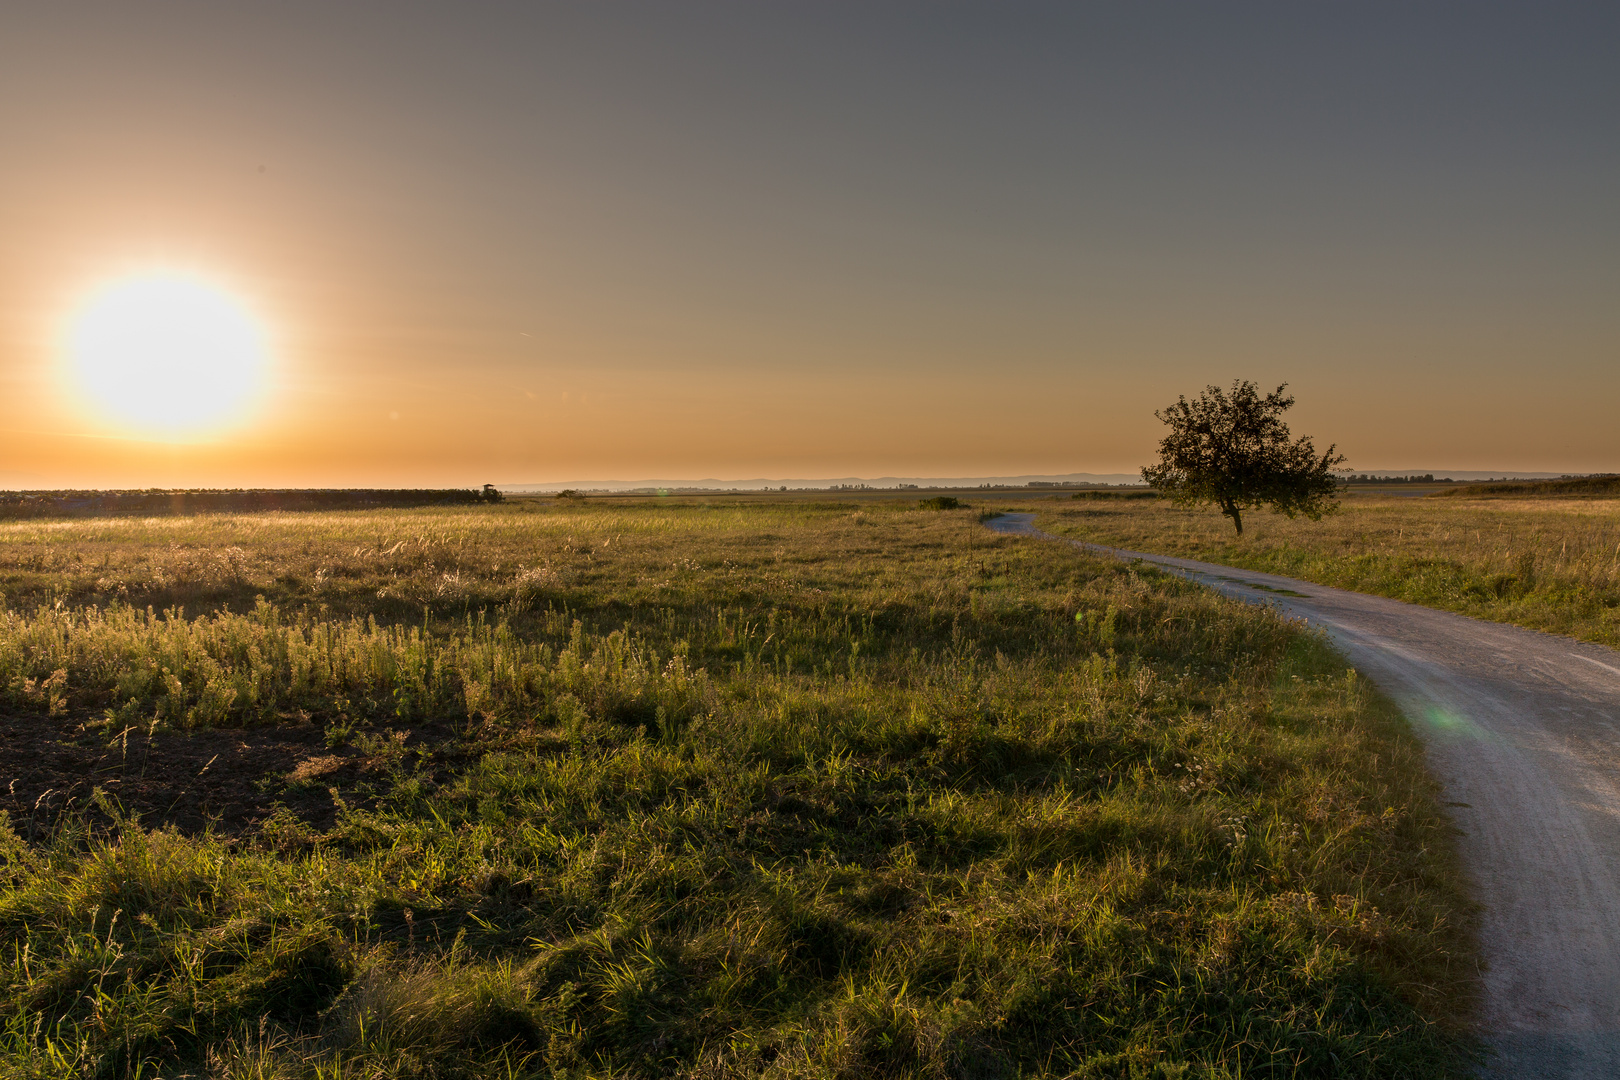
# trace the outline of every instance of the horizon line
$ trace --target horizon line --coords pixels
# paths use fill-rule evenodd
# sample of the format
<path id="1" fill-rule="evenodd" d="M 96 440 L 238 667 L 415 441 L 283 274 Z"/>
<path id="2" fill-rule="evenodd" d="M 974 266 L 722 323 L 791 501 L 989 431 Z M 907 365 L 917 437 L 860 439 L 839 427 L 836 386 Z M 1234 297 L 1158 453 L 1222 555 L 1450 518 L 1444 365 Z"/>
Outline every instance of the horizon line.
<path id="1" fill-rule="evenodd" d="M 950 488 L 997 486 L 1062 485 L 1145 486 L 1139 473 L 1078 473 L 935 477 L 887 475 L 875 477 L 853 475 L 838 477 L 758 477 L 728 480 L 716 478 L 647 478 L 635 480 L 583 479 L 498 483 L 494 486 L 504 491 L 541 491 L 577 488 L 584 490 L 707 490 L 780 488 L 822 490 L 849 484 L 891 489 L 903 486 Z M 1463 481 L 1552 479 L 1599 474 L 1521 470 L 1491 470 L 1421 468 L 1346 470 L 1347 475 L 1364 475 L 1385 478 L 1433 475 L 1437 479 L 1451 479 Z"/>

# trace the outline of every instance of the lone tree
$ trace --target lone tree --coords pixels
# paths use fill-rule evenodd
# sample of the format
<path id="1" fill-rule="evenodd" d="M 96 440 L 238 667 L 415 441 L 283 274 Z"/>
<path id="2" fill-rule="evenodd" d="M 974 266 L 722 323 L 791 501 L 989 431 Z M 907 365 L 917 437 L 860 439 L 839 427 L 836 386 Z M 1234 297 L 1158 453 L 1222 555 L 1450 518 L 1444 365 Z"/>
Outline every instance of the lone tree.
<path id="1" fill-rule="evenodd" d="M 1286 384 L 1262 397 L 1253 381 L 1234 381 L 1229 393 L 1211 384 L 1194 402 L 1184 398 L 1154 415 L 1171 428 L 1160 444 L 1160 462 L 1141 471 L 1144 480 L 1182 506 L 1214 503 L 1242 535 L 1242 511 L 1264 504 L 1291 518 L 1301 514 L 1313 520 L 1337 508 L 1334 468 L 1346 460 L 1333 446 L 1319 456 L 1308 436 L 1294 440 L 1280 415 L 1294 404 L 1294 397 L 1285 395 Z"/>

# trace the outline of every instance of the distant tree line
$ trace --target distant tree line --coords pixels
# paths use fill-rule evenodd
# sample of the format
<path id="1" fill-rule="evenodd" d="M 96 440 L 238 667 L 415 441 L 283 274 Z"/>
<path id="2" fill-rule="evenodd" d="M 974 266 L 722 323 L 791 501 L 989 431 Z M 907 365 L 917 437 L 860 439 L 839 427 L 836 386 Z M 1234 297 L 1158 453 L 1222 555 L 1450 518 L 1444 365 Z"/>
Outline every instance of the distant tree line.
<path id="1" fill-rule="evenodd" d="M 303 511 L 481 504 L 504 501 L 502 493 L 491 484 L 479 489 L 325 489 L 77 490 L 0 492 L 0 520 L 60 516 L 133 515 L 163 515 L 230 512 Z"/>
<path id="2" fill-rule="evenodd" d="M 1383 476 L 1382 475 L 1364 474 L 1345 475 L 1339 478 L 1342 483 L 1371 483 L 1388 484 L 1411 483 L 1454 483 L 1459 482 L 1447 477 L 1437 478 L 1432 474 L 1417 474 L 1401 476 Z"/>

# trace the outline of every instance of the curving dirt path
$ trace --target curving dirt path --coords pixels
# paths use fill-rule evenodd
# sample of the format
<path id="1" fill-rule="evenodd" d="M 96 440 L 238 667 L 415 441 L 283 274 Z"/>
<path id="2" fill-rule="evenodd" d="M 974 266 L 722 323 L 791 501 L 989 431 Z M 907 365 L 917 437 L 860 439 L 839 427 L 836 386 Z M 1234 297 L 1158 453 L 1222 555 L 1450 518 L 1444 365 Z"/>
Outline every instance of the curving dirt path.
<path id="1" fill-rule="evenodd" d="M 1566 638 L 1257 572 L 1070 541 L 1093 551 L 1156 564 L 1244 601 L 1266 603 L 1324 629 L 1352 663 L 1399 703 L 1427 745 L 1430 769 L 1443 786 L 1483 911 L 1481 946 L 1485 961 L 1482 1031 L 1494 1051 L 1487 1075 L 1505 1078 L 1620 1078 L 1620 652 Z M 1059 539 L 1034 529 L 1032 513 L 1007 514 L 986 523 L 995 532 Z"/>

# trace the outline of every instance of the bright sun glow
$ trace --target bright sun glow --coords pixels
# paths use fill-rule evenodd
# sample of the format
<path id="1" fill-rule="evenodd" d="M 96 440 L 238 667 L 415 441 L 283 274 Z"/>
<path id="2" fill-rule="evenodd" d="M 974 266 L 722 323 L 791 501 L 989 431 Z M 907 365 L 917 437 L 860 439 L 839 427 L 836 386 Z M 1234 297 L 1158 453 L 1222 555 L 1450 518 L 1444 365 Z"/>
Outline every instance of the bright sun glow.
<path id="1" fill-rule="evenodd" d="M 269 356 L 264 331 L 240 302 L 199 278 L 165 271 L 121 279 L 95 292 L 73 317 L 67 344 L 69 370 L 79 390 L 114 424 L 132 432 L 170 438 L 200 435 L 240 421 L 260 397 L 266 380 Z"/>

